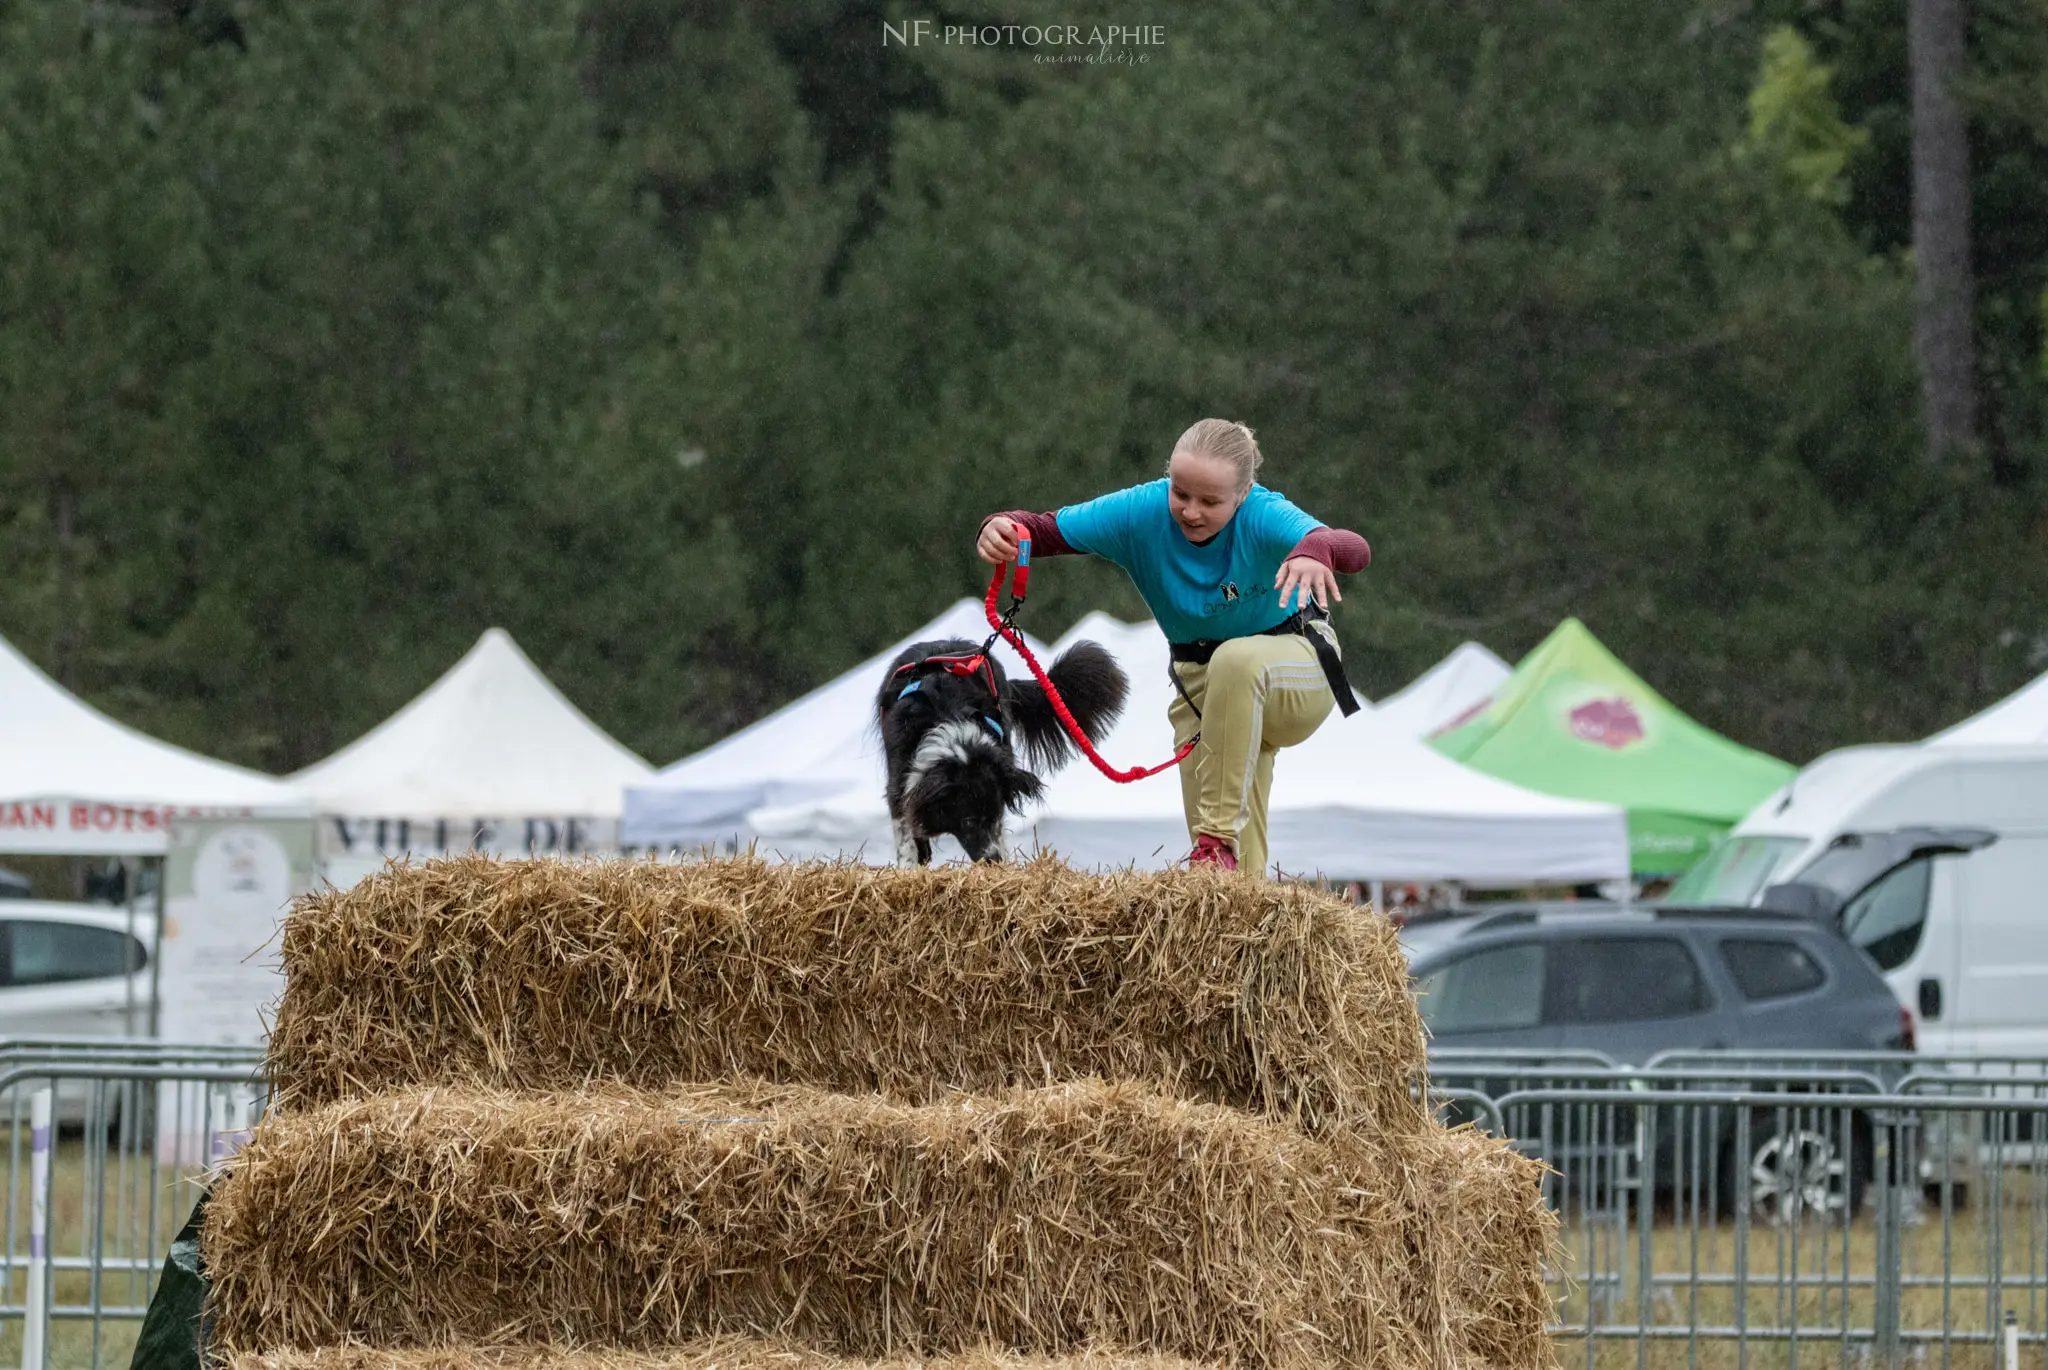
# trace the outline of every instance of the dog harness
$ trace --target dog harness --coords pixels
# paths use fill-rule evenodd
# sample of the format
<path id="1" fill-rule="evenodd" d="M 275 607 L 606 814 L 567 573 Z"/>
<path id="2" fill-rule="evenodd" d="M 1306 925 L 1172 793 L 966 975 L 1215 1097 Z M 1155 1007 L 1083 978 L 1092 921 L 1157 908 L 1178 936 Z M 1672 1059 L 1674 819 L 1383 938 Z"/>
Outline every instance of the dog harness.
<path id="1" fill-rule="evenodd" d="M 892 680 L 909 673 L 914 677 L 897 691 L 896 699 L 900 700 L 919 690 L 926 676 L 940 672 L 971 678 L 979 676 L 991 693 L 991 709 L 1000 709 L 1000 694 L 995 681 L 992 658 L 986 644 L 982 651 L 969 655 L 940 655 L 902 664 L 892 675 Z M 1003 725 L 993 712 L 983 713 L 982 720 L 1000 739 L 1005 736 Z"/>
<path id="2" fill-rule="evenodd" d="M 1000 694 L 995 678 L 992 660 L 986 648 L 972 655 L 936 655 L 900 665 L 892 675 L 892 681 L 909 673 L 914 678 L 898 692 L 898 698 L 913 692 L 921 685 L 923 675 L 941 672 L 966 677 L 981 676 L 993 698 L 999 698 Z"/>

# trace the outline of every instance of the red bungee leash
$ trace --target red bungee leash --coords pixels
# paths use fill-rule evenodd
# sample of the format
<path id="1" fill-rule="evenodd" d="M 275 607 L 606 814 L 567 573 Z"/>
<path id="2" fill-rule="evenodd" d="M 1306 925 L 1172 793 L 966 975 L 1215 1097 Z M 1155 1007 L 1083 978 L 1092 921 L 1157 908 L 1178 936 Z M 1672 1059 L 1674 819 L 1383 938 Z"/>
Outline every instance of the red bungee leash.
<path id="1" fill-rule="evenodd" d="M 1116 783 L 1129 783 L 1169 770 L 1185 759 L 1199 742 L 1200 733 L 1194 735 L 1167 761 L 1149 768 L 1115 769 L 1096 750 L 1014 625 L 1014 614 L 1025 600 L 1030 568 L 1030 537 L 1020 531 L 1011 602 L 1006 610 L 998 611 L 998 600 L 1011 569 L 1011 563 L 998 564 L 985 598 L 985 613 L 994 632 L 1016 650 L 1042 688 L 1066 732 L 1099 771 Z M 995 637 L 987 645 L 992 648 Z"/>

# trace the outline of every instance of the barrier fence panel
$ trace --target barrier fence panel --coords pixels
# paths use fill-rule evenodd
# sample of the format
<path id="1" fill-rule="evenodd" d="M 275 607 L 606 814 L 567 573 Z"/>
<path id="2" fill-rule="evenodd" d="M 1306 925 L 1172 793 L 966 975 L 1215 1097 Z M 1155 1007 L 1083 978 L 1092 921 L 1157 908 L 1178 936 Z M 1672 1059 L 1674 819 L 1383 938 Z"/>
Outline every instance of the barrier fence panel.
<path id="1" fill-rule="evenodd" d="M 2007 1313 L 2012 1314 L 2025 1366 L 2041 1366 L 2048 1299 L 2048 1150 L 2030 1142 L 2048 1121 L 2048 1100 L 1982 1092 L 1972 1095 L 1877 1093 L 1845 1081 L 1823 1089 L 1719 1089 L 1668 1080 L 1654 1087 L 1516 1089 L 1492 1098 L 1502 1133 L 1550 1167 L 1544 1190 L 1561 1223 L 1552 1283 L 1561 1361 L 1589 1366 L 2001 1365 Z M 1921 1135 L 1931 1129 L 1967 1130 L 1975 1152 L 1974 1187 L 1942 1182 L 1959 1152 L 1945 1149 L 1931 1172 L 1921 1165 Z"/>
<path id="2" fill-rule="evenodd" d="M 0 1215 L 0 1365 L 23 1365 L 25 1370 L 89 1370 L 126 1365 L 171 1242 L 197 1202 L 207 1169 L 258 1115 L 265 1100 L 258 1054 L 247 1050 L 103 1041 L 89 1044 L 0 1042 L 0 1115 L 12 1121 L 5 1209 Z M 46 1090 L 53 1117 L 45 1183 L 47 1335 L 39 1361 L 27 1354 L 33 1216 L 38 1196 L 33 1181 L 32 1100 Z"/>

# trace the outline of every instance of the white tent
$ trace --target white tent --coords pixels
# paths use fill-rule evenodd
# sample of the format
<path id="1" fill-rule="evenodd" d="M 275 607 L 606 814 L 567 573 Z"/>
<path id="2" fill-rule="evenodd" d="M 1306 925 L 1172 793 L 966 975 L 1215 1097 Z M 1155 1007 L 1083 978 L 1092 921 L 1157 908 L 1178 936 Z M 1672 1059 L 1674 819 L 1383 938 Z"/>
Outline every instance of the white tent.
<path id="1" fill-rule="evenodd" d="M 1513 673 L 1509 664 L 1482 645 L 1468 640 L 1404 688 L 1373 706 L 1380 723 L 1413 737 L 1425 737 L 1453 723 L 1488 701 L 1498 686 Z"/>
<path id="2" fill-rule="evenodd" d="M 706 749 L 676 763 L 626 791 L 623 828 L 624 842 L 635 847 L 688 847 L 727 841 L 745 842 L 755 835 L 746 815 L 764 807 L 800 804 L 851 790 L 871 794 L 879 811 L 884 777 L 872 711 L 883 673 L 892 659 L 913 642 L 953 638 L 981 641 L 989 632 L 981 601 L 964 599 L 906 637 L 788 705 Z M 1027 670 L 1007 645 L 998 644 L 997 655 L 1007 673 L 1022 674 Z M 1036 654 L 1041 644 L 1026 635 Z"/>
<path id="3" fill-rule="evenodd" d="M 38 669 L 13 646 L 0 639 L 0 852 L 90 855 L 152 855 L 164 852 L 171 818 L 201 813 L 305 812 L 302 796 L 288 783 L 176 747 L 118 723 L 89 707 Z"/>
<path id="4" fill-rule="evenodd" d="M 1625 814 L 1615 807 L 1540 795 L 1469 770 L 1363 712 L 1346 720 L 1335 714 L 1310 743 L 1280 753 L 1268 830 L 1272 857 L 1282 870 L 1341 878 L 1459 879 L 1475 884 L 1604 879 L 1626 875 L 1629 861 Z M 1171 771 L 1131 784 L 1116 784 L 1080 758 L 1051 779 L 1044 804 L 1019 828 L 1019 846 L 1049 848 L 1081 867 L 1163 867 L 1185 857 L 1188 845 L 1177 774 Z M 1132 699 L 1123 717 L 1097 748 L 1116 767 L 1156 764 L 1172 755 L 1166 644 L 1153 623 L 1128 625 L 1091 613 L 1064 636 L 1054 651 L 1083 636 L 1100 642 L 1116 656 L 1132 681 Z M 759 811 L 749 819 L 767 847 L 791 857 L 858 851 L 871 862 L 892 859 L 887 817 L 878 798 L 856 791 L 810 804 Z"/>
<path id="5" fill-rule="evenodd" d="M 1929 743 L 1937 745 L 2016 746 L 2048 743 L 2048 674 L 2044 674 L 2018 691 L 1981 712 L 1927 739 Z"/>
<path id="6" fill-rule="evenodd" d="M 319 809 L 322 850 L 336 884 L 346 883 L 334 870 L 336 861 L 373 866 L 389 855 L 464 850 L 573 853 L 614 848 L 623 790 L 651 776 L 652 768 L 592 723 L 541 673 L 502 629 L 492 628 L 440 679 L 390 718 L 337 753 L 290 777 L 291 784 L 311 797 Z"/>

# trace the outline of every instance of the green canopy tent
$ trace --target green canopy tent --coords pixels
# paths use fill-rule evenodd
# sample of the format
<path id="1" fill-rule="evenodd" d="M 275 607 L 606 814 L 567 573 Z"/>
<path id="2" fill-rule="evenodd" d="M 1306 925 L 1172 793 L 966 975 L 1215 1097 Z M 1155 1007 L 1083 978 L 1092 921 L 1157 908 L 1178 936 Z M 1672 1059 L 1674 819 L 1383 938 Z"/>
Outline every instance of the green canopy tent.
<path id="1" fill-rule="evenodd" d="M 1488 700 L 1428 739 L 1444 754 L 1484 772 L 1540 792 L 1617 804 L 1628 813 L 1633 869 L 1638 876 L 1675 874 L 1691 866 L 1717 837 L 1793 776 L 1793 766 L 1723 738 L 1678 711 L 1616 658 L 1576 618 L 1568 618 L 1523 660 Z"/>

